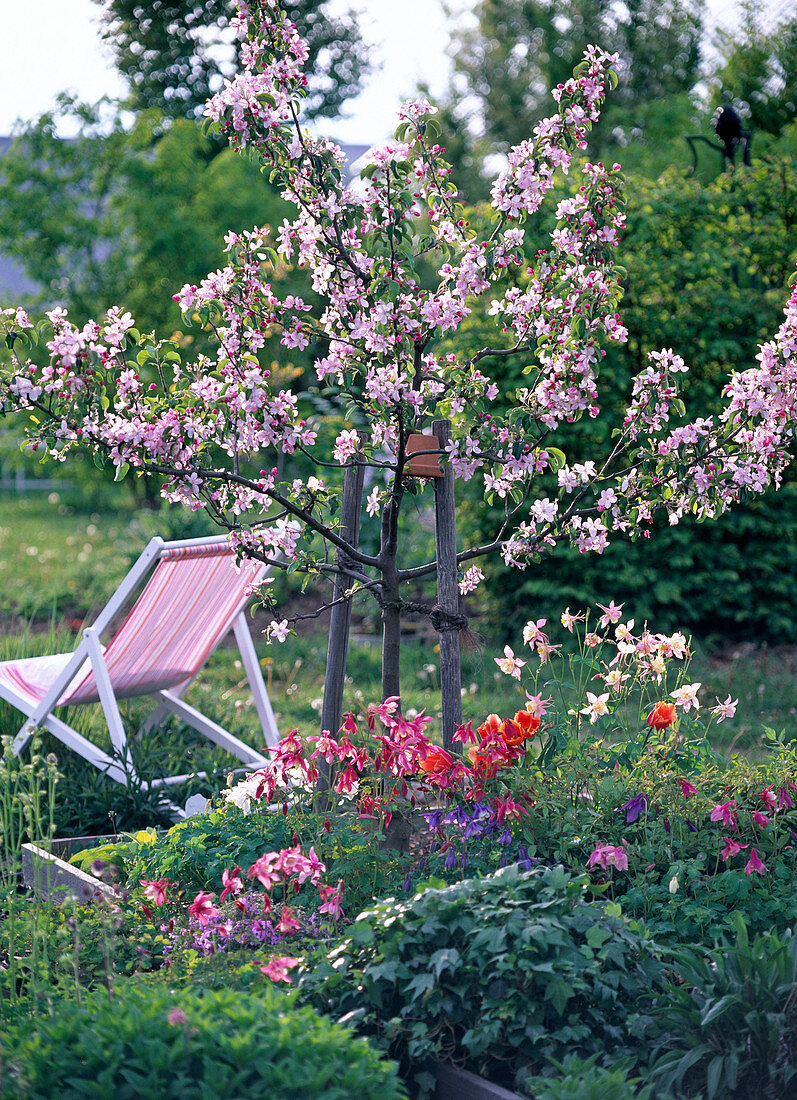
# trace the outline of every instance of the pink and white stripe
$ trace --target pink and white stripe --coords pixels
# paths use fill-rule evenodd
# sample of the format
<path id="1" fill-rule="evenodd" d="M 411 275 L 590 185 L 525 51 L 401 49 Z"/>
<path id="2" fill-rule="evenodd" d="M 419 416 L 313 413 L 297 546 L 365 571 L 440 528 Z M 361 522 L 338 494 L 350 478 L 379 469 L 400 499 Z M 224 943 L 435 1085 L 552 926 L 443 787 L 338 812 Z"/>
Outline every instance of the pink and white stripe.
<path id="1" fill-rule="evenodd" d="M 217 543 L 164 549 L 157 566 L 145 588 L 103 654 L 116 698 L 139 696 L 174 687 L 195 676 L 248 601 L 252 587 L 268 569 L 264 564 L 248 562 L 237 569 L 233 553 L 227 545 Z M 71 653 L 51 657 L 31 658 L 0 664 L 0 681 L 35 705 L 43 698 L 57 675 L 71 657 Z M 97 685 L 87 662 L 78 672 L 71 688 L 59 700 L 59 705 L 83 704 L 99 701 Z"/>

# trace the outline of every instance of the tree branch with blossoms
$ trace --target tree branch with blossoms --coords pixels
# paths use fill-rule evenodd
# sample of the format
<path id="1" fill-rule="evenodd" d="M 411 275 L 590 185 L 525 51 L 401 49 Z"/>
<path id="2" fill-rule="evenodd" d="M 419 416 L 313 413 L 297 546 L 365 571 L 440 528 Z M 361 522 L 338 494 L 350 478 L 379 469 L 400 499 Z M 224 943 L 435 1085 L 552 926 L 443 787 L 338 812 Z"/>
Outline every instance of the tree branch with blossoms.
<path id="1" fill-rule="evenodd" d="M 507 563 L 524 568 L 565 539 L 584 552 L 602 552 L 616 533 L 638 535 L 658 509 L 676 523 L 685 515 L 716 516 L 749 493 L 777 486 L 790 455 L 797 403 L 797 290 L 789 298 L 784 323 L 752 369 L 730 377 L 721 414 L 686 422 L 676 383 L 686 364 L 670 351 L 655 352 L 633 384 L 627 411 L 608 455 L 573 464 L 549 441 L 561 423 L 600 415 L 598 384 L 603 345 L 627 338 L 617 312 L 621 290 L 614 254 L 624 222 L 620 166 L 584 163 L 579 189 L 558 204 L 550 245 L 528 269 L 522 253 L 524 222 L 544 201 L 558 172 L 569 173 L 615 79 L 612 55 L 590 46 L 572 78 L 553 91 L 557 109 L 513 150 L 491 189 L 494 227 L 481 237 L 464 221 L 428 103 L 413 100 L 402 107 L 394 141 L 371 151 L 357 185 L 343 183 L 341 150 L 301 128 L 306 47 L 276 2 L 253 0 L 236 19 L 243 70 L 207 104 L 207 123 L 241 154 L 257 157 L 297 213 L 277 230 L 275 250 L 266 228 L 226 236 L 227 265 L 175 294 L 187 326 L 200 325 L 216 339 L 216 356 L 191 359 L 174 342 L 136 331 L 133 318 L 119 307 L 78 329 L 60 308 L 48 312 L 47 363 L 18 355 L 40 336 L 22 309 L 7 310 L 0 321 L 13 361 L 0 369 L 2 407 L 35 413 L 30 442 L 59 459 L 78 446 L 103 454 L 118 472 L 165 477 L 165 498 L 208 511 L 242 554 L 305 573 L 346 574 L 353 588 L 376 597 L 383 623 L 383 698 L 400 696 L 398 657 L 405 586 L 436 571 L 436 562 L 404 563 L 398 523 L 409 486 L 407 439 L 437 417 L 451 420 L 453 437 L 444 458 L 460 481 L 482 478 L 485 498 L 505 502 L 494 536 L 458 552 L 460 566 L 499 551 Z M 313 366 L 321 393 L 351 416 L 330 453 L 319 444 L 319 415 L 303 411 L 301 396 L 277 385 L 261 354 L 272 331 L 287 350 L 321 345 Z M 321 476 L 332 465 L 342 468 L 356 461 L 377 477 L 367 510 L 380 518 L 380 550 L 368 555 L 339 531 L 339 489 Z M 488 413 L 499 389 L 479 365 L 523 355 L 529 383 L 499 422 Z M 467 358 L 447 350 L 461 323 L 477 308 L 496 318 L 496 341 Z M 308 296 L 278 294 L 271 281 L 280 260 L 306 271 Z M 313 462 L 319 476 L 289 478 L 278 473 L 279 455 Z M 549 472 L 558 478 L 556 499 L 538 494 L 539 478 Z M 462 577 L 461 590 L 471 592 L 483 574 L 471 565 Z M 503 290 L 485 306 L 485 296 L 501 278 Z M 283 619 L 270 632 L 282 638 L 290 625 Z M 345 556 L 345 567 L 329 558 L 334 550 Z M 141 380 L 147 368 L 159 381 Z"/>

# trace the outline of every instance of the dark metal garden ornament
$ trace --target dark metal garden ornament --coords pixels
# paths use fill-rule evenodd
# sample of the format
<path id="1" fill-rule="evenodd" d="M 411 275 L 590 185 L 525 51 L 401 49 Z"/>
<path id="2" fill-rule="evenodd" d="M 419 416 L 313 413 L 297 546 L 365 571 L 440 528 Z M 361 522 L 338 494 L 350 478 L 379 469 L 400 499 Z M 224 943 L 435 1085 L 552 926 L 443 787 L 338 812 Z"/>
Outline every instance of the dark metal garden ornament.
<path id="1" fill-rule="evenodd" d="M 723 170 L 729 164 L 734 165 L 737 148 L 741 148 L 743 164 L 750 167 L 750 147 L 752 139 L 752 131 L 742 129 L 742 120 L 735 108 L 728 103 L 717 109 L 712 122 L 713 129 L 722 144 L 718 144 L 701 135 L 686 136 L 686 140 L 689 144 L 693 160 L 692 173 L 697 170 L 697 152 L 694 144 L 700 140 L 721 154 Z"/>

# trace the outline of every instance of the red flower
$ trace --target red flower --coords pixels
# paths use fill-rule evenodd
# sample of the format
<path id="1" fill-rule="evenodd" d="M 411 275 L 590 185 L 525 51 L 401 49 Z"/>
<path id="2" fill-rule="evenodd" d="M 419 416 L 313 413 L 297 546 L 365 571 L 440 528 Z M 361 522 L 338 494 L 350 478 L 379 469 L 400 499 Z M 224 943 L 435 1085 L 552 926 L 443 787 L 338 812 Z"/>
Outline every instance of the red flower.
<path id="1" fill-rule="evenodd" d="M 540 725 L 540 719 L 524 709 L 516 712 L 514 719 L 503 722 L 503 738 L 510 747 L 519 747 L 524 741 L 538 732 Z"/>
<path id="2" fill-rule="evenodd" d="M 420 770 L 431 775 L 436 775 L 446 771 L 450 768 L 453 763 L 453 759 L 451 755 L 443 749 L 433 748 L 419 761 Z"/>
<path id="3" fill-rule="evenodd" d="M 669 727 L 674 721 L 676 717 L 676 708 L 674 704 L 663 701 L 659 701 L 655 705 L 647 717 L 647 723 L 650 728 L 660 730 Z"/>
<path id="4" fill-rule="evenodd" d="M 496 713 L 490 713 L 483 723 L 478 728 L 478 733 L 482 739 L 493 733 L 500 733 L 503 729 L 503 721 Z"/>
<path id="5" fill-rule="evenodd" d="M 742 845 L 729 838 L 722 838 L 724 842 L 724 847 L 720 857 L 726 862 L 743 850 L 750 846 L 746 844 Z"/>

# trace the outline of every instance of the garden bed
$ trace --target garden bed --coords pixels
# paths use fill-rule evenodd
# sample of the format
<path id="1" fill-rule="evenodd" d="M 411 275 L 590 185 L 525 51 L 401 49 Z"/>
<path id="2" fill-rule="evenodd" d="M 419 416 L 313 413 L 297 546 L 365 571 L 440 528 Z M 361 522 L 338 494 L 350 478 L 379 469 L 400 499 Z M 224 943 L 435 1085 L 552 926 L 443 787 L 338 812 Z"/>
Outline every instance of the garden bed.
<path id="1" fill-rule="evenodd" d="M 57 838 L 51 841 L 49 851 L 33 843 L 22 844 L 21 869 L 24 884 L 31 889 L 36 897 L 45 900 L 55 900 L 69 896 L 83 899 L 91 897 L 98 891 L 105 896 L 112 897 L 114 892 L 112 887 L 66 861 L 74 853 L 103 844 L 115 844 L 121 837 L 115 835 L 66 838 Z"/>

